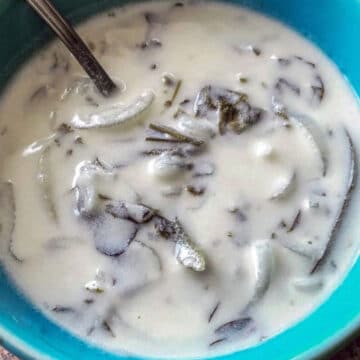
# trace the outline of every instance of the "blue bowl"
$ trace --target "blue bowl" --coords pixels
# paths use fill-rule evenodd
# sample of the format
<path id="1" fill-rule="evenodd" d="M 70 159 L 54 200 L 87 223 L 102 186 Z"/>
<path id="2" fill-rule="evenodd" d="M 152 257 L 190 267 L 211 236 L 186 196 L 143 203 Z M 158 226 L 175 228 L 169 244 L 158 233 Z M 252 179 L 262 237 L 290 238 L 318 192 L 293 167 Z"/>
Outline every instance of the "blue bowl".
<path id="1" fill-rule="evenodd" d="M 278 360 L 299 359 L 311 359 L 323 357 L 347 341 L 360 330 L 360 262 L 356 262 L 344 281 L 324 303 L 304 320 L 273 338 L 255 347 L 218 358 L 225 360 L 274 359 Z M 360 49 L 360 0 L 304 0 L 300 1 L 278 0 L 233 0 L 234 3 L 252 8 L 275 18 L 292 27 L 315 43 L 334 61 L 353 87 L 355 93 L 360 94 L 360 73 L 359 69 Z M 38 312 L 19 292 L 12 284 L 3 269 L 0 268 L 0 343 L 24 359 L 82 359 L 91 360 L 98 359 L 117 360 L 126 358 L 106 352 L 82 341 L 61 329 Z M 15 70 L 33 51 L 51 38 L 51 34 L 23 0 L 0 0 L 0 89 L 4 87 Z M 60 10 L 74 21 L 78 21 L 110 6 L 122 4 L 122 0 L 55 0 Z M 353 218 L 353 227 L 356 222 Z"/>

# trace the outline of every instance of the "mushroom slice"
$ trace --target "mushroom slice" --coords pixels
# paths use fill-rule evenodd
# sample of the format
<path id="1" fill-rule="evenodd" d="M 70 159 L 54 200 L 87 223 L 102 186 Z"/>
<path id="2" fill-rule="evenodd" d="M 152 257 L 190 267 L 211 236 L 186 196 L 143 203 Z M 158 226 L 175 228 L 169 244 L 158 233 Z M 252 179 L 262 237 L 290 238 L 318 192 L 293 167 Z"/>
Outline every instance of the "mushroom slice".
<path id="1" fill-rule="evenodd" d="M 115 219 L 111 214 L 105 214 L 97 219 L 94 230 L 95 248 L 101 253 L 108 256 L 121 256 L 127 249 L 136 236 L 138 229 L 137 225 L 130 221 L 122 219 Z"/>
<path id="2" fill-rule="evenodd" d="M 115 217 L 132 221 L 138 224 L 149 222 L 153 218 L 155 211 L 149 207 L 141 204 L 134 204 L 122 201 L 112 202 L 106 205 L 106 211 Z"/>
<path id="3" fill-rule="evenodd" d="M 78 114 L 73 117 L 72 124 L 75 128 L 82 129 L 87 129 L 102 128 L 120 125 L 129 125 L 137 123 L 144 114 L 151 106 L 155 98 L 154 93 L 150 90 L 145 90 L 140 96 L 127 106 L 121 105 L 115 105 L 99 110 L 101 111 L 94 112 L 84 117 Z"/>
<path id="4" fill-rule="evenodd" d="M 255 271 L 256 277 L 255 290 L 251 302 L 253 304 L 262 298 L 267 291 L 269 287 L 273 270 L 273 255 L 271 243 L 267 240 L 254 242 L 253 249 L 255 264 Z"/>
<path id="5" fill-rule="evenodd" d="M 88 215 L 94 212 L 97 206 L 99 198 L 98 197 L 98 185 L 99 177 L 109 175 L 113 175 L 112 171 L 104 168 L 103 164 L 98 161 L 91 162 L 89 161 L 83 161 L 77 165 L 75 175 L 73 180 L 72 187 L 75 193 L 76 203 L 76 215 Z"/>

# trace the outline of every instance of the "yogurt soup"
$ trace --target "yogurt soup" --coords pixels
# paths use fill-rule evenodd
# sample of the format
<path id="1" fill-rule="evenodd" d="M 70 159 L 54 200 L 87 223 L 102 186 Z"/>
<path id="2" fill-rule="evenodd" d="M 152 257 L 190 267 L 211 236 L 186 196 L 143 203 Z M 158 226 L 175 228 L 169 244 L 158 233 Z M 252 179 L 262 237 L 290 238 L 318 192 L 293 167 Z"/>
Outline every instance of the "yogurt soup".
<path id="1" fill-rule="evenodd" d="M 27 63 L 4 92 L 0 104 L 1 183 L 0 188 L 0 261 L 21 290 L 39 309 L 66 329 L 89 341 L 116 352 L 164 357 L 185 356 L 209 356 L 255 345 L 291 326 L 314 310 L 341 281 L 355 259 L 358 249 L 353 237 L 346 233 L 347 207 L 352 195 L 357 196 L 355 144 L 360 141 L 358 101 L 334 65 L 310 43 L 279 23 L 244 9 L 219 3 L 191 1 L 132 4 L 97 16 L 79 27 L 79 32 L 119 86 L 119 91 L 107 98 L 101 96 L 76 62 L 59 42 L 53 43 Z"/>

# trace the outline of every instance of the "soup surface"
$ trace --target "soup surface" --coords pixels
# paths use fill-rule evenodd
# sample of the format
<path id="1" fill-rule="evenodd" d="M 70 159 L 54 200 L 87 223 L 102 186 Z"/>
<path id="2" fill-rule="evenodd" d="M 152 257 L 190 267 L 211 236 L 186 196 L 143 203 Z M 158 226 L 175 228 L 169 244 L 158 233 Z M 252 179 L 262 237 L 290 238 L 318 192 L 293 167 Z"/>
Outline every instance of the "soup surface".
<path id="1" fill-rule="evenodd" d="M 4 93 L 0 105 L 1 184 L 0 189 L 0 259 L 18 286 L 36 306 L 61 325 L 89 341 L 118 352 L 159 356 L 204 356 L 244 348 L 261 342 L 292 325 L 317 307 L 342 279 L 357 254 L 353 225 L 346 215 L 358 206 L 356 201 L 347 209 L 351 196 L 357 197 L 355 143 L 359 142 L 359 105 L 338 70 L 315 47 L 281 24 L 244 9 L 218 3 L 192 1 L 151 3 L 126 6 L 100 15 L 79 27 L 79 31 L 97 57 L 118 84 L 120 91 L 108 98 L 103 98 L 63 46 L 57 41 L 36 55 L 19 73 Z"/>

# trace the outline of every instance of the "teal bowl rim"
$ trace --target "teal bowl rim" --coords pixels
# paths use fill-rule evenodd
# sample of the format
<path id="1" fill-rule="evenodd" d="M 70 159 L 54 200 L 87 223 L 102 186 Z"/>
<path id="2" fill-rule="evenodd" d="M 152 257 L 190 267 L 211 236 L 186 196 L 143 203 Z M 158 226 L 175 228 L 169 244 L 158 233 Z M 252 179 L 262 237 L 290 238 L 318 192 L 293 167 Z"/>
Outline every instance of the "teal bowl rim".
<path id="1" fill-rule="evenodd" d="M 292 327 L 265 341 L 260 345 L 226 355 L 210 358 L 218 360 L 247 360 L 265 357 L 270 359 L 283 360 L 293 359 L 298 360 L 305 360 L 323 358 L 331 352 L 343 346 L 360 332 L 360 304 L 360 293 L 357 279 L 360 280 L 360 261 L 356 261 L 342 283 L 335 290 L 326 301 L 305 318 Z M 37 342 L 31 332 L 23 329 L 12 319 L 3 317 L 0 313 L 0 343 L 22 359 L 72 359 L 71 353 L 63 349 L 53 347 L 51 343 L 41 340 Z M 310 19 L 310 23 L 304 30 L 301 25 L 295 18 L 310 15 L 305 10 L 290 6 L 286 5 L 279 12 L 270 10 L 266 11 L 267 16 L 272 17 L 285 23 L 304 35 L 318 45 L 325 41 L 321 36 L 317 37 L 311 34 L 311 25 L 317 29 L 316 20 Z M 360 3 L 355 0 L 348 0 L 350 10 L 343 7 L 342 0 L 333 0 L 332 4 L 333 8 L 330 18 L 334 21 L 338 20 L 337 11 L 345 10 L 348 20 L 340 19 L 348 31 L 344 31 L 351 37 L 351 27 L 348 26 L 348 21 L 360 22 Z M 102 358 L 112 360 L 119 359 L 144 359 L 140 357 L 127 357 L 104 351 L 94 345 L 90 345 L 70 335 L 71 344 L 81 343 L 86 353 L 95 352 L 91 359 Z M 335 62 L 346 77 L 351 72 L 347 67 L 348 62 L 354 66 L 355 59 L 351 59 L 352 53 L 340 56 L 334 55 L 334 49 L 328 44 L 320 47 Z M 228 0 L 264 13 L 261 8 L 266 3 L 282 4 L 282 0 L 238 0 Z M 76 21 L 82 20 L 84 14 L 88 16 L 96 12 L 100 5 L 94 0 L 92 6 L 72 12 L 72 18 Z M 352 84 L 355 90 L 360 94 L 360 76 L 352 75 Z M 0 19 L 5 10 L 13 0 L 4 0 L 0 6 Z M 120 1 L 114 0 L 105 0 L 101 5 L 102 10 Z M 313 5 L 312 0 L 303 0 L 303 8 Z M 22 59 L 16 59 L 12 67 L 17 68 L 21 63 Z M 292 14 L 293 20 L 287 20 L 287 11 Z M 23 53 L 31 54 L 30 49 L 24 49 Z M 69 13 L 70 8 L 64 8 L 65 13 Z M 354 11 L 350 11 L 353 4 Z M 49 36 L 45 30 L 45 37 Z M 120 3 L 130 2 L 125 0 Z M 39 44 L 43 41 L 39 39 Z M 357 51 L 352 47 L 352 51 Z"/>

